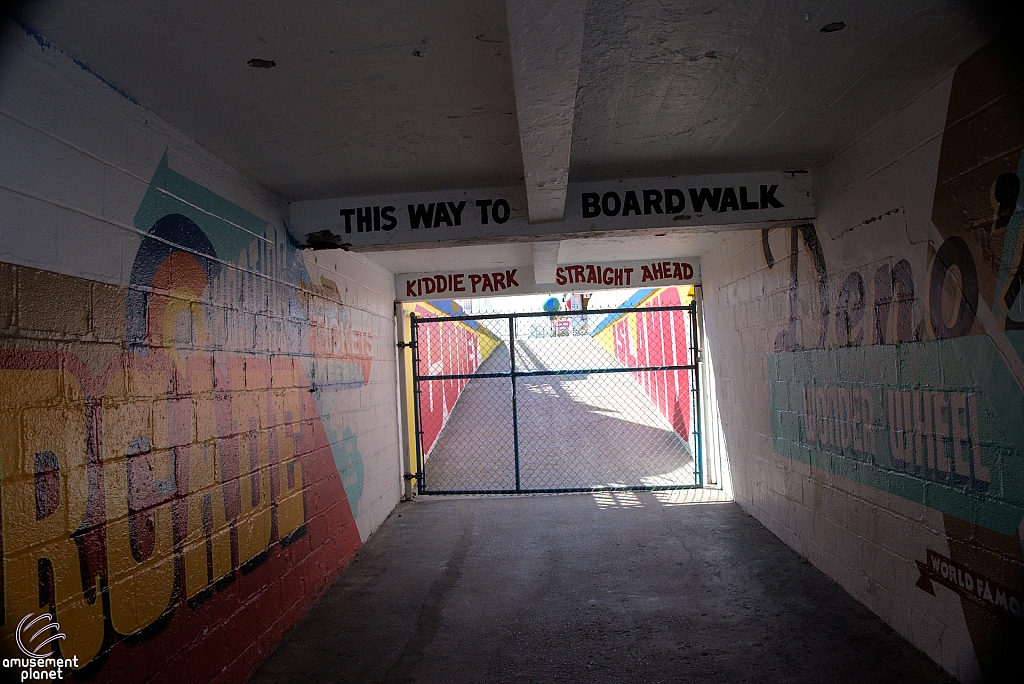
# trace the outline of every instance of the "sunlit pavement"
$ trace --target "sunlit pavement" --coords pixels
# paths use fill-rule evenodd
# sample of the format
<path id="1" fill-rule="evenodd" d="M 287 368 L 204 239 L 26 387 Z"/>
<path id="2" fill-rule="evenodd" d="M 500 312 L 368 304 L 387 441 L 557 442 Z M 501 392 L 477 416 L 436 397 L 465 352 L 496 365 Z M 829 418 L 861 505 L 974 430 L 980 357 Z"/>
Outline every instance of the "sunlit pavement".
<path id="1" fill-rule="evenodd" d="M 517 388 L 521 486 L 525 489 L 571 488 L 610 485 L 694 485 L 695 479 L 690 446 L 673 431 L 671 423 L 657 410 L 631 372 L 587 374 L 563 377 L 545 376 L 519 378 Z M 470 379 L 430 452 L 425 467 L 425 484 L 430 490 L 515 490 L 515 460 L 512 434 L 511 381 L 503 379 Z M 591 367 L 618 368 L 623 367 L 590 336 L 520 340 L 517 344 L 517 366 L 523 371 L 571 367 L 570 361 L 587 363 Z M 509 371 L 509 353 L 503 344 L 481 366 L 480 373 Z"/>

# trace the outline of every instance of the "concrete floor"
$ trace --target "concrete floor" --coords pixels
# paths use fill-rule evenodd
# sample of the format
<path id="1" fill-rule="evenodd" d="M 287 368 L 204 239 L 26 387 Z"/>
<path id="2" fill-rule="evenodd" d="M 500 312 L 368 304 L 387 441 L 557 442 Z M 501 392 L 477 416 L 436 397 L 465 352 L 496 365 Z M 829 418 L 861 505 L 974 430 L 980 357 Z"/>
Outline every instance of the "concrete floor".
<path id="1" fill-rule="evenodd" d="M 692 492 L 634 492 L 498 498 L 424 498 L 401 505 L 363 547 L 352 564 L 252 679 L 253 684 L 312 682 L 506 682 L 520 684 L 536 682 L 952 682 L 937 666 L 732 503 L 687 504 L 706 493 Z"/>
<path id="2" fill-rule="evenodd" d="M 579 488 L 609 485 L 671 485 L 696 483 L 690 446 L 673 431 L 671 423 L 655 407 L 631 372 L 587 374 L 564 377 L 544 376 L 519 378 L 517 382 L 521 485 L 522 489 Z M 481 490 L 515 490 L 515 476 L 510 379 L 472 379 L 467 385 L 429 453 L 424 468 L 426 486 L 431 491 Z M 590 336 L 556 338 L 526 339 L 517 342 L 517 366 L 519 371 L 608 368 L 623 367 Z M 502 345 L 479 367 L 478 373 L 509 372 L 508 347 Z"/>

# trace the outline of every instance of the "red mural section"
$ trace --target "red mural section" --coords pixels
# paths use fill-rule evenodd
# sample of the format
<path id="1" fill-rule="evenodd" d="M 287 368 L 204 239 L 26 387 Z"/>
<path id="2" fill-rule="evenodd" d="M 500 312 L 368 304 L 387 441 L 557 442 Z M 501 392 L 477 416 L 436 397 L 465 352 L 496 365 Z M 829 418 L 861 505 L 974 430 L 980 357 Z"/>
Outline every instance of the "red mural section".
<path id="1" fill-rule="evenodd" d="M 118 356 L 95 376 L 76 355 L 56 352 L 2 351 L 0 359 L 0 399 L 11 430 L 38 455 L 23 480 L 15 451 L 2 454 L 4 512 L 35 508 L 37 515 L 17 520 L 4 515 L 4 579 L 7 616 L 32 613 L 49 606 L 67 634 L 60 648 L 65 657 L 75 656 L 94 681 L 146 681 L 158 672 L 172 681 L 238 681 L 245 678 L 312 603 L 332 577 L 322 569 L 342 565 L 361 545 L 317 410 L 299 362 L 288 358 L 239 358 L 217 365 L 208 357 L 193 356 L 182 366 L 163 354 Z M 47 581 L 39 584 L 41 563 L 48 566 Z"/>
<path id="2" fill-rule="evenodd" d="M 684 311 L 642 311 L 623 316 L 612 324 L 615 356 L 623 364 L 629 366 L 661 366 L 686 365 L 691 363 L 688 318 Z M 675 432 L 685 441 L 690 442 L 691 416 L 691 396 L 690 371 L 677 370 L 657 372 L 645 371 L 634 373 L 634 377 L 660 412 L 671 424 Z M 683 304 L 679 288 L 663 288 L 643 303 L 642 308 L 678 306 Z"/>
<path id="3" fill-rule="evenodd" d="M 461 322 L 442 321 L 418 326 L 419 363 L 418 374 L 422 376 L 474 374 L 486 356 L 488 341 L 497 342 L 489 333 Z M 420 382 L 419 406 L 421 421 L 423 455 L 427 457 L 439 434 L 446 424 L 453 408 L 469 381 L 465 379 L 452 379 Z M 444 314 L 423 305 L 417 305 L 415 311 L 416 317 L 434 319 L 443 318 Z"/>
<path id="4" fill-rule="evenodd" d="M 100 285 L 85 279 L 0 263 L 0 280 L 22 283 L 20 308 L 40 312 L 0 349 L 0 549 L 3 622 L 0 626 L 0 650 L 5 658 L 53 657 L 70 660 L 62 678 L 96 682 L 244 682 L 347 564 L 362 543 L 308 374 L 317 352 L 357 369 L 338 378 L 342 386 L 362 387 L 369 372 L 369 332 L 356 331 L 327 350 L 310 331 L 310 298 L 322 298 L 336 320 L 344 317 L 341 303 L 330 303 L 311 285 L 299 256 L 275 273 L 286 299 L 276 303 L 251 283 L 236 300 L 217 294 L 237 270 L 218 261 L 212 244 L 195 222 L 175 213 L 159 219 L 138 252 L 129 287 Z M 226 348 L 228 320 L 255 300 L 278 318 L 292 348 L 276 352 Z M 37 342 L 38 330 L 64 336 L 59 352 Z M 53 303 L 64 302 L 93 327 L 87 329 Z M 53 640 L 46 628 L 21 629 L 36 618 L 52 621 Z M 304 314 L 285 321 L 288 310 Z"/>

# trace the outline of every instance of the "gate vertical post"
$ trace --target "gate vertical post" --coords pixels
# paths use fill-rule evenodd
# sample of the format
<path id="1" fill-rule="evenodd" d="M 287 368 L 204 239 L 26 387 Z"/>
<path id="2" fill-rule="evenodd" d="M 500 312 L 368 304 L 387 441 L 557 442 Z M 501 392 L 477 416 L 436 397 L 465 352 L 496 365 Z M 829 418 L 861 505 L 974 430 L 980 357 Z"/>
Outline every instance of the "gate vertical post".
<path id="1" fill-rule="evenodd" d="M 420 399 L 420 363 L 418 343 L 418 324 L 415 312 L 410 312 L 410 340 L 412 352 L 412 371 L 415 436 L 417 471 L 415 477 L 417 484 L 417 493 L 422 494 L 425 488 L 424 466 L 423 461 L 422 438 L 423 432 L 421 420 Z"/>
<path id="2" fill-rule="evenodd" d="M 403 480 L 402 499 L 408 501 L 413 499 L 413 481 L 415 477 L 413 473 L 414 435 L 409 423 L 413 410 L 410 399 L 410 391 L 413 387 L 411 374 L 408 369 L 408 360 L 412 358 L 406 354 L 406 349 L 411 347 L 411 329 L 406 331 L 404 303 L 395 301 L 396 355 L 398 383 L 396 397 L 398 406 L 399 428 L 398 432 L 400 448 L 400 463 Z"/>
<path id="3" fill-rule="evenodd" d="M 510 374 L 510 379 L 512 386 L 513 437 L 514 443 L 514 453 L 516 493 L 521 493 L 520 464 L 520 455 L 518 425 L 518 416 L 516 382 L 517 374 L 516 370 L 515 349 L 515 316 L 509 316 L 508 320 L 509 330 Z"/>
<path id="4" fill-rule="evenodd" d="M 693 430 L 695 446 L 695 484 L 699 487 L 704 487 L 703 456 L 703 451 L 701 427 L 700 380 L 700 364 L 702 364 L 700 342 L 700 330 L 697 322 L 698 310 L 696 298 L 690 305 L 690 317 L 691 359 L 695 367 L 691 374 L 693 381 L 693 405 L 695 409 Z"/>

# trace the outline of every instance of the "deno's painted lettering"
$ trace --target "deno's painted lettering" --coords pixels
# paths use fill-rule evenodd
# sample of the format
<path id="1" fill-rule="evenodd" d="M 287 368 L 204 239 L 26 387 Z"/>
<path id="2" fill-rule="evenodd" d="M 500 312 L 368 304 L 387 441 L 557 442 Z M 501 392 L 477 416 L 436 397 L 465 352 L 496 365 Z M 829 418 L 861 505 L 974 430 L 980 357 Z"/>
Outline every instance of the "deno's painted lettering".
<path id="1" fill-rule="evenodd" d="M 990 469 L 981 463 L 981 445 L 976 395 L 957 392 L 889 391 L 885 392 L 889 424 L 889 444 L 895 463 L 905 469 L 938 481 L 946 482 L 958 486 L 969 481 L 974 490 L 985 491 L 991 481 Z"/>
<path id="2" fill-rule="evenodd" d="M 853 455 L 864 460 L 872 460 L 877 454 L 875 440 L 874 413 L 870 390 L 865 388 L 829 387 L 804 387 L 803 392 L 803 429 L 805 442 L 832 449 L 852 451 Z"/>
<path id="3" fill-rule="evenodd" d="M 976 395 L 972 393 L 887 390 L 884 394 L 887 424 L 876 423 L 873 389 L 862 387 L 806 386 L 803 390 L 803 409 L 801 418 L 804 443 L 818 446 L 829 451 L 848 454 L 865 461 L 874 462 L 879 454 L 875 431 L 884 431 L 895 468 L 935 481 L 958 486 L 969 484 L 975 491 L 986 491 L 991 481 L 990 469 L 981 463 L 981 445 Z"/>
<path id="4" fill-rule="evenodd" d="M 952 590 L 961 596 L 972 601 L 976 604 L 991 610 L 1000 610 L 1017 618 L 1022 617 L 1022 600 L 1015 595 L 1013 591 L 961 565 L 949 558 L 931 549 L 926 549 L 926 562 L 915 561 L 920 574 L 916 586 L 934 596 L 936 591 L 931 583 L 935 582 Z"/>

